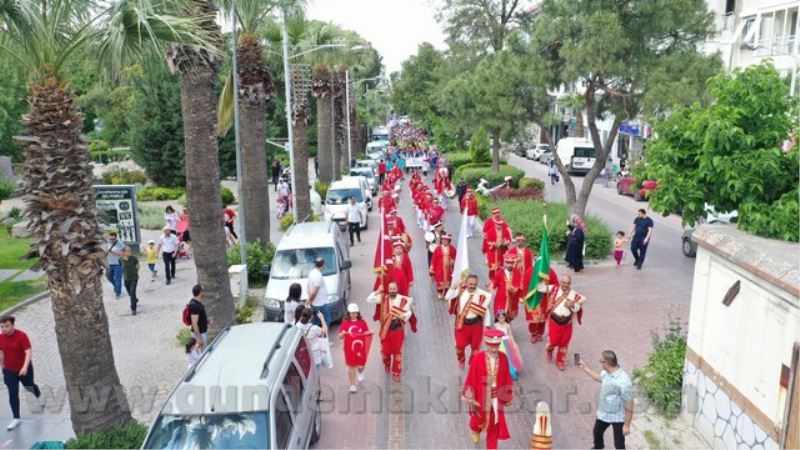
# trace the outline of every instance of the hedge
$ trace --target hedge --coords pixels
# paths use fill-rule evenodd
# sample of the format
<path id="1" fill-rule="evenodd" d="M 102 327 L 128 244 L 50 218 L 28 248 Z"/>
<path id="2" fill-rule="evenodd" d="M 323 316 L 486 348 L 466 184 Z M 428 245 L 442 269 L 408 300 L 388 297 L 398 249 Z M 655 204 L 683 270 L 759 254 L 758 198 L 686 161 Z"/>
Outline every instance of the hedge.
<path id="1" fill-rule="evenodd" d="M 525 177 L 520 180 L 519 185 L 520 188 L 535 188 L 539 190 L 544 191 L 546 185 L 544 181 L 537 178 L 533 178 Z"/>
<path id="2" fill-rule="evenodd" d="M 484 220 L 490 216 L 491 208 L 500 207 L 504 217 L 514 233 L 521 232 L 526 236 L 528 246 L 534 250 L 538 249 L 541 241 L 543 208 L 543 202 L 533 200 L 493 200 L 478 195 L 479 216 Z M 546 208 L 548 228 L 549 247 L 551 255 L 565 251 L 567 242 L 567 231 L 566 224 L 569 214 L 567 204 L 548 201 Z M 594 215 L 588 215 L 585 219 L 587 228 L 586 243 L 586 258 L 593 259 L 604 259 L 608 257 L 612 248 L 612 234 L 607 225 Z"/>
<path id="3" fill-rule="evenodd" d="M 512 176 L 512 187 L 517 187 L 519 182 L 525 175 L 524 171 L 512 166 L 505 165 L 501 165 L 498 172 L 494 172 L 491 167 L 491 163 L 487 164 L 476 164 L 472 163 L 460 167 L 455 173 L 455 179 L 457 180 L 463 177 L 469 186 L 476 188 L 482 178 L 487 180 L 490 188 L 498 185 L 504 183 L 506 176 Z"/>
<path id="4" fill-rule="evenodd" d="M 157 186 L 147 186 L 137 191 L 136 195 L 138 201 L 174 200 L 178 199 L 185 194 L 185 188 L 181 187 L 173 187 L 173 188 Z"/>
<path id="5" fill-rule="evenodd" d="M 146 425 L 133 421 L 128 423 L 115 426 L 107 430 L 91 433 L 86 433 L 66 441 L 65 448 L 70 449 L 124 449 L 139 448 L 143 445 L 148 429 Z"/>
<path id="6" fill-rule="evenodd" d="M 147 184 L 147 177 L 143 171 L 139 170 L 130 170 L 119 168 L 115 168 L 102 173 L 102 183 L 109 185 Z"/>
<path id="7" fill-rule="evenodd" d="M 442 156 L 452 165 L 455 170 L 462 166 L 473 163 L 470 153 L 467 151 L 462 151 L 460 152 L 451 152 L 443 153 Z M 501 157 L 500 164 L 506 164 L 506 159 Z"/>

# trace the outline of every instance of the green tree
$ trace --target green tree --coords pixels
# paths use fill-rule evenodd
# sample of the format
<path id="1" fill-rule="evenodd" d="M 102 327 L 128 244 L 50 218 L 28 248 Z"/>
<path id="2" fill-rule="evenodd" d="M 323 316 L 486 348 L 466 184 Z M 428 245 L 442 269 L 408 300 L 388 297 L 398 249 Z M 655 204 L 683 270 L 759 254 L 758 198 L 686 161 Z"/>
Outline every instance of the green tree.
<path id="1" fill-rule="evenodd" d="M 438 20 L 444 23 L 448 43 L 457 53 L 482 54 L 501 51 L 505 45 L 507 37 L 513 26 L 520 24 L 518 16 L 521 1 L 517 0 L 444 0 L 438 12 Z"/>
<path id="2" fill-rule="evenodd" d="M 541 60 L 530 62 L 541 82 L 553 88 L 563 85 L 582 86 L 578 92 L 585 100 L 586 124 L 597 155 L 594 166 L 587 174 L 578 193 L 563 163 L 556 154 L 555 161 L 564 178 L 567 201 L 572 212 L 583 216 L 595 180 L 604 166 L 617 136 L 620 123 L 643 114 L 647 116 L 665 112 L 684 102 L 703 97 L 704 81 L 720 69 L 718 55 L 704 57 L 696 48 L 713 33 L 713 15 L 708 11 L 704 0 L 637 1 L 597 0 L 545 0 L 532 26 L 530 58 Z M 613 117 L 612 127 L 604 141 L 597 127 L 598 120 L 606 116 Z M 545 118 L 546 111 L 538 111 L 543 137 L 554 149 Z M 673 90 L 681 95 L 670 95 Z M 547 103 L 539 100 L 538 105 Z"/>
<path id="3" fill-rule="evenodd" d="M 789 151 L 782 149 L 783 141 L 797 135 L 800 125 L 798 100 L 788 96 L 788 88 L 772 65 L 761 64 L 730 75 L 720 74 L 709 81 L 709 95 L 714 99 L 708 107 L 698 104 L 677 110 L 655 126 L 656 135 L 647 150 L 647 163 L 636 172 L 637 179 L 651 177 L 659 180 L 659 188 L 650 195 L 650 207 L 661 213 L 681 213 L 683 225 L 691 225 L 706 215 L 705 204 L 711 205 L 718 211 L 738 211 L 737 227 L 760 236 L 798 242 L 798 172 L 798 146 L 796 141 Z"/>
<path id="4" fill-rule="evenodd" d="M 435 116 L 440 114 L 436 99 L 442 80 L 442 73 L 445 63 L 444 56 L 428 42 L 420 44 L 417 53 L 402 63 L 402 70 L 398 73 L 392 74 L 392 87 L 391 102 L 398 113 L 411 116 L 409 117 L 427 129 L 428 123 L 424 121 L 430 116 Z"/>
<path id="5" fill-rule="evenodd" d="M 15 64 L 28 76 L 28 113 L 23 117 L 25 154 L 24 173 L 27 198 L 25 212 L 35 236 L 34 244 L 41 254 L 40 263 L 46 272 L 61 362 L 67 388 L 72 424 L 76 435 L 105 429 L 131 420 L 130 410 L 116 370 L 102 292 L 103 233 L 98 220 L 88 152 L 82 143 L 83 117 L 77 105 L 75 92 L 70 89 L 71 72 L 66 62 L 80 54 L 75 50 L 89 45 L 104 67 L 114 70 L 124 66 L 129 55 L 150 51 L 163 51 L 163 39 L 198 45 L 203 39 L 193 22 L 165 14 L 163 7 L 169 6 L 172 12 L 184 12 L 177 4 L 160 3 L 116 2 L 99 9 L 91 1 L 9 0 L 0 3 L 1 52 L 15 60 Z M 107 400 L 87 407 L 83 400 L 100 392 L 112 393 Z M 219 210 L 215 221 L 219 229 Z"/>
<path id="6" fill-rule="evenodd" d="M 472 164 L 473 163 L 486 163 L 491 161 L 490 144 L 488 135 L 484 127 L 481 126 L 471 137 L 470 142 L 469 151 Z"/>
<path id="7" fill-rule="evenodd" d="M 0 54 L 0 102 L 0 155 L 9 156 L 13 162 L 21 162 L 23 157 L 21 147 L 12 137 L 19 134 L 24 130 L 20 120 L 27 108 L 25 101 L 26 93 L 24 76 L 14 67 L 12 58 Z"/>

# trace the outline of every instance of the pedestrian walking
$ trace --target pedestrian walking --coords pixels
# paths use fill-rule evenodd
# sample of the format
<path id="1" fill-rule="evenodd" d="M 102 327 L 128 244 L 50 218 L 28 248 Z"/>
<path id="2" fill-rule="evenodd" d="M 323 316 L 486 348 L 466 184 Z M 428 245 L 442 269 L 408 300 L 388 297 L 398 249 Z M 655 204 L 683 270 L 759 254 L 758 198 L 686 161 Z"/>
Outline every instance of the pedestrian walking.
<path id="1" fill-rule="evenodd" d="M 160 253 L 164 262 L 165 268 L 166 283 L 167 285 L 171 284 L 171 280 L 175 278 L 176 266 L 176 261 L 179 243 L 177 236 L 174 235 L 169 228 L 165 226 L 163 229 L 163 234 L 159 237 L 159 241 L 157 249 L 157 253 Z"/>
<path id="2" fill-rule="evenodd" d="M 318 257 L 315 261 L 315 267 L 309 272 L 307 289 L 308 297 L 306 304 L 313 309 L 314 312 L 321 312 L 324 317 L 326 323 L 331 323 L 331 317 L 328 302 L 328 292 L 325 283 L 323 272 L 325 261 L 323 257 Z M 314 320 L 315 324 L 321 325 L 321 321 L 315 317 Z"/>
<path id="3" fill-rule="evenodd" d="M 387 170 L 387 166 L 386 162 L 382 159 L 381 159 L 378 165 L 378 180 L 379 186 L 382 186 L 384 181 Z"/>
<path id="4" fill-rule="evenodd" d="M 366 364 L 371 342 L 371 333 L 365 320 L 362 319 L 358 305 L 355 303 L 350 303 L 347 308 L 347 314 L 339 329 L 339 337 L 344 340 L 344 348 L 345 364 L 348 370 L 348 378 L 350 385 L 349 389 L 351 393 L 357 392 L 356 382 L 361 383 L 364 379 L 363 371 Z"/>
<path id="5" fill-rule="evenodd" d="M 34 394 L 37 399 L 41 396 L 41 391 L 34 381 L 34 372 L 32 362 L 32 349 L 30 341 L 26 333 L 15 328 L 15 316 L 3 316 L 0 320 L 0 351 L 2 358 L 4 383 L 7 389 L 13 419 L 7 426 L 7 430 L 13 430 L 21 424 L 20 413 L 19 384 L 21 383 L 26 390 Z"/>
<path id="6" fill-rule="evenodd" d="M 413 299 L 399 294 L 397 282 L 390 282 L 385 293 L 381 287 L 367 298 L 367 302 L 379 305 L 379 313 L 381 348 L 385 374 L 391 373 L 394 381 L 399 383 L 403 367 L 404 351 L 403 353 L 406 323 L 412 318 L 412 307 Z"/>
<path id="7" fill-rule="evenodd" d="M 641 270 L 652 234 L 654 225 L 653 220 L 647 216 L 646 210 L 642 208 L 638 210 L 638 216 L 633 220 L 633 225 L 628 232 L 631 237 L 631 251 L 634 258 L 634 264 L 637 269 Z"/>
<path id="8" fill-rule="evenodd" d="M 558 169 L 556 165 L 554 160 L 551 159 L 549 162 L 548 172 L 549 178 L 550 176 L 551 185 L 558 183 L 559 179 Z"/>
<path id="9" fill-rule="evenodd" d="M 623 258 L 624 252 L 624 246 L 627 241 L 624 231 L 619 231 L 615 234 L 614 243 L 615 248 L 614 253 L 614 258 L 616 262 L 616 266 L 619 267 Z"/>
<path id="10" fill-rule="evenodd" d="M 291 324 L 295 322 L 295 314 L 297 309 L 301 304 L 302 286 L 298 283 L 292 283 L 289 288 L 289 292 L 284 304 L 284 324 Z"/>
<path id="11" fill-rule="evenodd" d="M 318 178 L 319 176 L 319 164 L 318 157 L 315 156 L 313 160 L 314 164 L 315 177 Z"/>
<path id="12" fill-rule="evenodd" d="M 177 235 L 177 224 L 179 220 L 179 217 L 174 208 L 169 204 L 165 209 L 164 219 L 165 223 L 165 226 L 169 228 L 171 233 Z"/>
<path id="13" fill-rule="evenodd" d="M 361 214 L 360 208 L 356 203 L 355 197 L 351 196 L 345 211 L 345 214 L 348 225 L 349 236 L 351 245 L 352 247 L 354 244 L 354 234 L 356 235 L 359 243 L 361 242 L 360 230 Z"/>
<path id="14" fill-rule="evenodd" d="M 205 307 L 203 302 L 204 294 L 201 284 L 195 284 L 192 289 L 192 299 L 187 304 L 191 330 L 201 349 L 203 349 L 208 345 L 207 337 L 208 325 L 209 323 Z"/>
<path id="15" fill-rule="evenodd" d="M 120 257 L 125 244 L 119 241 L 116 232 L 110 232 L 107 237 L 107 241 L 104 245 L 104 249 L 106 254 L 106 261 L 107 265 L 106 272 L 106 279 L 112 284 L 114 292 L 117 298 L 121 297 L 122 286 L 122 270 L 120 264 Z"/>
<path id="16" fill-rule="evenodd" d="M 312 308 L 306 307 L 302 310 L 300 320 L 295 326 L 299 328 L 307 340 L 316 368 L 319 369 L 323 361 L 324 354 L 327 349 L 323 348 L 322 338 L 328 335 L 328 327 L 324 316 L 319 310 L 315 314 Z M 314 314 L 320 323 L 319 327 L 311 320 Z"/>
<path id="17" fill-rule="evenodd" d="M 568 229 L 568 238 L 565 256 L 565 260 L 568 266 L 573 269 L 576 274 L 584 269 L 583 258 L 585 239 L 586 227 L 582 219 L 576 215 L 572 215 L 567 225 Z"/>
<path id="18" fill-rule="evenodd" d="M 155 281 L 157 274 L 157 270 L 156 265 L 158 258 L 158 252 L 156 248 L 154 240 L 149 240 L 146 246 L 142 249 L 142 253 L 145 257 L 148 265 L 148 269 L 151 274 L 151 282 Z"/>
<path id="19" fill-rule="evenodd" d="M 462 176 L 456 186 L 456 193 L 458 197 L 458 203 L 460 207 L 460 212 L 464 212 L 464 206 L 463 199 L 467 192 L 468 187 L 466 182 Z"/>
<path id="20" fill-rule="evenodd" d="M 130 301 L 131 314 L 135 316 L 137 312 L 138 299 L 136 291 L 139 277 L 138 273 L 140 268 L 138 258 L 132 256 L 130 248 L 126 246 L 123 250 L 121 258 L 121 263 L 125 289 L 127 291 Z"/>
<path id="21" fill-rule="evenodd" d="M 188 368 L 191 368 L 195 362 L 199 360 L 202 354 L 202 349 L 198 340 L 194 337 L 190 337 L 187 341 L 185 346 L 185 350 L 187 355 L 188 363 Z"/>
<path id="22" fill-rule="evenodd" d="M 625 436 L 630 435 L 630 427 L 633 415 L 634 404 L 633 399 L 634 394 L 631 380 L 628 374 L 619 366 L 616 354 L 610 350 L 602 351 L 600 362 L 602 369 L 600 373 L 593 371 L 583 361 L 579 361 L 579 366 L 594 380 L 601 383 L 601 387 L 598 397 L 598 407 L 593 432 L 594 449 L 604 449 L 604 434 L 610 425 L 613 429 L 614 443 L 616 449 L 625 449 Z"/>
<path id="23" fill-rule="evenodd" d="M 485 350 L 478 353 L 471 359 L 469 371 L 462 392 L 462 400 L 469 404 L 470 412 L 469 427 L 472 433 L 472 439 L 475 444 L 479 443 L 481 432 L 486 432 L 486 449 L 496 449 L 498 445 L 498 440 L 506 440 L 511 438 L 509 433 L 503 408 L 513 400 L 513 393 L 512 380 L 507 357 L 498 351 L 502 342 L 503 332 L 496 329 L 487 329 L 484 333 Z"/>
<path id="24" fill-rule="evenodd" d="M 229 207 L 227 205 L 223 210 L 224 221 L 225 225 L 229 230 L 234 239 L 238 239 L 238 236 L 235 231 L 234 226 L 234 222 L 237 215 L 235 211 Z"/>
<path id="25" fill-rule="evenodd" d="M 275 159 L 272 166 L 271 170 L 272 184 L 274 185 L 275 191 L 277 191 L 278 185 L 278 181 L 281 174 L 282 166 L 281 168 L 281 163 L 279 159 Z M 315 160 L 316 163 L 316 157 Z"/>
<path id="26" fill-rule="evenodd" d="M 577 320 L 581 324 L 582 306 L 586 298 L 571 289 L 571 277 L 567 274 L 559 279 L 560 286 L 550 291 L 548 301 L 549 311 L 547 315 L 549 319 L 548 328 L 548 342 L 546 348 L 547 362 L 552 361 L 554 352 L 557 347 L 556 366 L 561 371 L 565 371 L 565 358 L 573 331 L 573 323 Z"/>
<path id="27" fill-rule="evenodd" d="M 285 178 L 281 177 L 278 183 L 277 189 L 278 195 L 278 200 L 281 210 L 279 216 L 282 217 L 289 212 L 289 205 L 290 187 Z"/>

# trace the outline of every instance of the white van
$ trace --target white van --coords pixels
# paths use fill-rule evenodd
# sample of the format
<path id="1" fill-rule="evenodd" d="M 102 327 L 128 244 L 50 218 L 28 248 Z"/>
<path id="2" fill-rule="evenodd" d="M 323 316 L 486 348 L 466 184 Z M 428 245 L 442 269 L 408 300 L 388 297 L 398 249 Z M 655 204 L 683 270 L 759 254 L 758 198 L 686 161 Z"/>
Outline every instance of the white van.
<path id="1" fill-rule="evenodd" d="M 372 137 L 373 140 L 387 142 L 388 144 L 389 138 L 389 130 L 386 128 L 377 128 L 373 130 Z"/>
<path id="2" fill-rule="evenodd" d="M 566 168 L 568 173 L 585 174 L 592 168 L 595 162 L 596 155 L 593 143 L 589 140 L 572 137 L 566 137 L 558 141 L 557 148 L 557 152 L 559 157 Z"/>
<path id="3" fill-rule="evenodd" d="M 277 247 L 272 263 L 268 267 L 269 279 L 264 296 L 264 317 L 266 321 L 284 321 L 284 302 L 288 295 L 290 286 L 294 283 L 298 283 L 302 286 L 301 300 L 308 299 L 307 286 L 309 272 L 314 268 L 314 261 L 321 256 L 325 261 L 323 276 L 328 294 L 328 303 L 332 321 L 340 320 L 344 315 L 347 299 L 350 295 L 351 285 L 350 273 L 351 263 L 348 258 L 349 249 L 345 237 L 333 222 L 306 222 L 293 225 L 282 238 Z"/>
<path id="4" fill-rule="evenodd" d="M 320 396 L 320 380 L 308 344 L 299 328 L 287 324 L 251 323 L 226 328 L 210 345 L 195 364 L 189 369 L 171 393 L 149 430 L 142 448 L 147 449 L 232 448 L 282 448 L 305 449 L 315 444 L 321 436 L 322 416 L 318 403 Z"/>
<path id="5" fill-rule="evenodd" d="M 366 151 L 367 157 L 373 161 L 377 161 L 385 158 L 386 143 L 382 141 L 374 141 L 367 144 Z"/>
<path id="6" fill-rule="evenodd" d="M 368 224 L 367 219 L 367 212 L 368 208 L 367 199 L 361 181 L 362 177 L 345 177 L 345 179 L 333 182 L 328 189 L 324 205 L 324 221 L 332 220 L 338 223 L 342 230 L 347 228 L 346 211 L 350 197 L 354 197 L 361 213 L 361 218 L 360 229 L 367 229 Z"/>

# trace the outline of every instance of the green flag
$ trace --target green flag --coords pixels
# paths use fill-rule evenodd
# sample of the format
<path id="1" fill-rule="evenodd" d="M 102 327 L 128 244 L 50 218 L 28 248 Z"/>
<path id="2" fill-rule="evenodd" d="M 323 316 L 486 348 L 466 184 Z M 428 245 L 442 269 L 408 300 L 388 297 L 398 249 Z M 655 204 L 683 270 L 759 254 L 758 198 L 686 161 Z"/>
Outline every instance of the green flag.
<path id="1" fill-rule="evenodd" d="M 526 299 L 527 305 L 529 309 L 534 309 L 540 304 L 544 295 L 546 295 L 546 290 L 550 275 L 550 261 L 547 229 L 545 223 L 543 223 L 542 237 L 539 250 L 539 256 L 534 266 L 533 272 L 527 294 Z"/>

